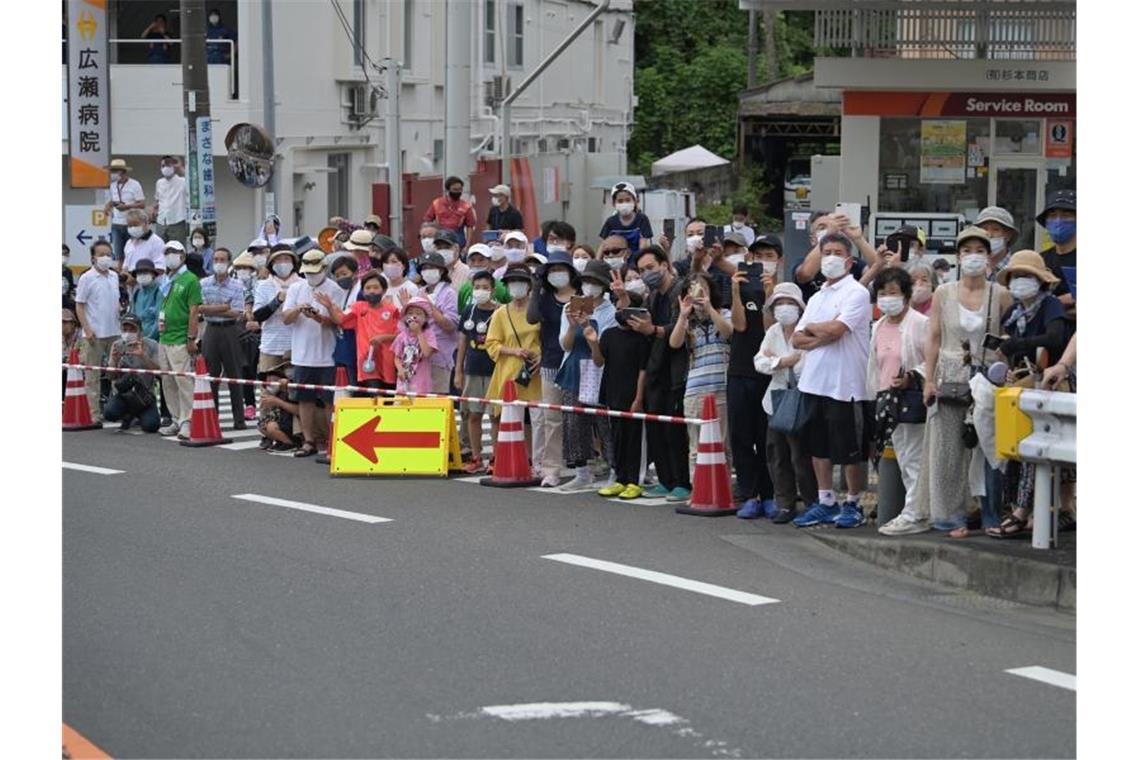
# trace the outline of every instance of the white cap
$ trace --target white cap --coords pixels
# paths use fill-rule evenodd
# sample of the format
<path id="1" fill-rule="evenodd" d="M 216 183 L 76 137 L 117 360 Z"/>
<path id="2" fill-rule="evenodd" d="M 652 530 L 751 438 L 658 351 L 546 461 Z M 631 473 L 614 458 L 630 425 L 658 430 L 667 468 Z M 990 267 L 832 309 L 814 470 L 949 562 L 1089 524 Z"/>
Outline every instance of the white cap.
<path id="1" fill-rule="evenodd" d="M 489 192 L 493 195 L 503 195 L 509 197 L 511 196 L 511 190 L 509 186 L 504 184 L 500 184 L 491 188 Z"/>
<path id="2" fill-rule="evenodd" d="M 483 243 L 477 243 L 470 246 L 467 251 L 467 256 L 469 257 L 473 254 L 478 254 L 490 259 L 492 258 L 492 253 L 490 247 Z"/>
<path id="3" fill-rule="evenodd" d="M 516 230 L 505 233 L 503 240 L 504 243 L 514 240 L 522 242 L 525 245 L 530 243 L 524 232 Z"/>
<path id="4" fill-rule="evenodd" d="M 169 250 L 173 249 L 181 253 L 185 253 L 185 247 L 180 241 L 176 240 L 166 241 L 165 245 L 164 250 Z"/>

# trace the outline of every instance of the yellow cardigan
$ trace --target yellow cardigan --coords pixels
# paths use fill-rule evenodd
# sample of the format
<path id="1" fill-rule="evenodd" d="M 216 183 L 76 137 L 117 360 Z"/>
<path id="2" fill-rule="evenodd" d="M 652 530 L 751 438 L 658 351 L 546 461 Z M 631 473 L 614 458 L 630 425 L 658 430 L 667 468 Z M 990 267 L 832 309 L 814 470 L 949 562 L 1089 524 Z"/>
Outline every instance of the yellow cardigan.
<path id="1" fill-rule="evenodd" d="M 516 378 L 524 363 L 522 358 L 500 354 L 503 347 L 522 348 L 541 353 L 540 324 L 531 324 L 527 321 L 525 304 L 521 309 L 512 303 L 496 309 L 492 317 L 485 341 L 485 347 L 495 366 L 488 391 L 487 398 L 502 399 L 504 381 Z M 540 401 L 542 396 L 540 372 L 533 372 L 529 385 L 525 388 L 516 384 L 517 398 L 532 401 Z"/>

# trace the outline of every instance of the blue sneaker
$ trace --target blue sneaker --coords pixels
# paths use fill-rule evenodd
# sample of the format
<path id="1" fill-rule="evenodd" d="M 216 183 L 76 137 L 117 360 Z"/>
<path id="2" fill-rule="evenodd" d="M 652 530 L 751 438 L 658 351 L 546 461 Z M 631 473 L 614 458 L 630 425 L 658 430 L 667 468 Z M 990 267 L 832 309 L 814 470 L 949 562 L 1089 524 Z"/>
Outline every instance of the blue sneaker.
<path id="1" fill-rule="evenodd" d="M 798 528 L 813 526 L 819 524 L 833 524 L 841 511 L 840 505 L 835 505 L 827 506 L 819 503 L 815 503 L 801 515 L 795 518 L 792 522 Z"/>
<path id="2" fill-rule="evenodd" d="M 760 504 L 761 513 L 764 518 L 773 519 L 780 511 L 778 507 L 773 499 L 763 499 Z"/>
<path id="3" fill-rule="evenodd" d="M 678 486 L 671 490 L 665 498 L 667 502 L 689 502 L 691 498 L 691 490 L 683 487 Z"/>
<path id="4" fill-rule="evenodd" d="M 834 521 L 836 528 L 843 529 L 855 528 L 864 524 L 865 520 L 861 507 L 856 502 L 846 502 L 841 506 L 839 515 Z"/>
<path id="5" fill-rule="evenodd" d="M 660 483 L 657 483 L 643 493 L 643 496 L 651 498 L 663 498 L 669 494 L 669 489 Z"/>
<path id="6" fill-rule="evenodd" d="M 756 519 L 762 516 L 762 510 L 760 502 L 756 499 L 747 499 L 736 513 L 736 517 L 743 519 Z"/>

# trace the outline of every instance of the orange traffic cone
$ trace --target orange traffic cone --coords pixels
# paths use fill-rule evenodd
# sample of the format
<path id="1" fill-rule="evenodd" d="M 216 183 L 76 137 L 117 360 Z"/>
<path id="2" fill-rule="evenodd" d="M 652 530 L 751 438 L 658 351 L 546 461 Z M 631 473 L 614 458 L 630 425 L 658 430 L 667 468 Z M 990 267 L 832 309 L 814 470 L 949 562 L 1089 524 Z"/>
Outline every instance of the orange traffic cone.
<path id="1" fill-rule="evenodd" d="M 198 354 L 195 370 L 196 375 L 190 424 L 190 438 L 179 442 L 182 446 L 199 447 L 209 446 L 229 442 L 226 438 L 222 437 L 218 415 L 214 402 L 206 365 L 203 357 Z"/>
<path id="2" fill-rule="evenodd" d="M 67 372 L 67 377 L 63 415 L 63 431 L 76 431 L 102 428 L 102 424 L 94 422 L 86 395 L 84 370 L 69 368 Z M 69 356 L 68 364 L 80 364 L 78 350 L 73 348 Z"/>
<path id="3" fill-rule="evenodd" d="M 674 510 L 678 513 L 705 516 L 722 516 L 734 514 L 730 477 L 726 461 L 724 443 L 717 414 L 715 397 L 711 394 L 704 397 L 701 424 L 691 500 L 688 507 L 679 506 Z"/>
<path id="4" fill-rule="evenodd" d="M 314 458 L 318 464 L 329 465 L 331 461 L 331 454 L 333 449 L 334 437 L 333 433 L 334 429 L 335 405 L 336 401 L 349 396 L 349 390 L 336 390 L 334 394 L 333 406 L 329 414 L 329 430 L 325 449 Z M 338 365 L 336 369 L 335 385 L 341 388 L 349 385 L 346 366 Z"/>
<path id="5" fill-rule="evenodd" d="M 524 430 L 524 409 L 509 403 L 518 400 L 514 382 L 507 380 L 504 389 L 504 401 L 509 402 L 503 406 L 495 451 L 493 476 L 480 479 L 480 485 L 506 488 L 538 486 L 540 479 L 535 477 L 529 462 Z"/>

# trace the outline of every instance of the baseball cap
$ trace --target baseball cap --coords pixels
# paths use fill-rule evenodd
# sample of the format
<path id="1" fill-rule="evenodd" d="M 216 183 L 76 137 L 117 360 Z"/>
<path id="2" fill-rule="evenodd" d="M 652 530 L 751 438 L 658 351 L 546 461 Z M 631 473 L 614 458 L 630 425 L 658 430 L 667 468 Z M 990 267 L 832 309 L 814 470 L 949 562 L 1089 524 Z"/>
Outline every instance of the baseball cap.
<path id="1" fill-rule="evenodd" d="M 173 240 L 166 242 L 164 251 L 169 251 L 174 250 L 181 253 L 185 253 L 185 247 L 180 241 L 176 240 Z"/>
<path id="2" fill-rule="evenodd" d="M 748 247 L 747 242 L 743 235 L 737 231 L 724 236 L 723 243 L 731 243 L 744 248 Z"/>
<path id="3" fill-rule="evenodd" d="M 748 249 L 754 252 L 757 248 L 764 247 L 769 247 L 775 249 L 780 257 L 783 255 L 783 251 L 782 244 L 778 236 L 772 234 L 768 234 L 756 238 Z"/>
<path id="4" fill-rule="evenodd" d="M 520 241 L 525 245 L 529 243 L 529 241 L 526 236 L 522 231 L 515 230 L 507 233 L 506 234 L 503 239 L 504 244 L 510 241 Z"/>
<path id="5" fill-rule="evenodd" d="M 316 273 L 323 271 L 325 266 L 325 254 L 319 250 L 310 250 L 303 255 L 302 264 L 300 270 L 301 274 Z"/>
<path id="6" fill-rule="evenodd" d="M 491 188 L 489 192 L 493 195 L 497 194 L 502 195 L 509 197 L 511 196 L 511 190 L 509 186 L 504 184 L 500 184 Z"/>
<path id="7" fill-rule="evenodd" d="M 489 259 L 493 256 L 490 247 L 483 243 L 477 243 L 470 246 L 467 252 L 467 257 L 469 258 L 473 255 L 479 255 Z"/>
<path id="8" fill-rule="evenodd" d="M 129 312 L 122 315 L 119 321 L 120 325 L 125 325 L 130 324 L 141 330 L 141 320 L 136 314 Z"/>
<path id="9" fill-rule="evenodd" d="M 460 244 L 459 238 L 454 231 L 446 229 L 439 229 L 432 240 L 436 242 L 442 241 L 458 247 Z"/>

